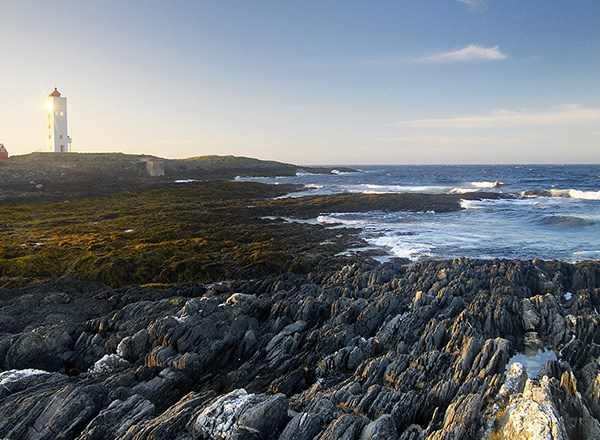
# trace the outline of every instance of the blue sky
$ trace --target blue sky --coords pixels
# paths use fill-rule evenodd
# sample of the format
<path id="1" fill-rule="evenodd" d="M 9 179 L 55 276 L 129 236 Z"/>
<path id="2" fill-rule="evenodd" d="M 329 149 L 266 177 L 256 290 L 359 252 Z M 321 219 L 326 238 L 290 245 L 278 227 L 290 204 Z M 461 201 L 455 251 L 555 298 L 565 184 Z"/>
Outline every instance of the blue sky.
<path id="1" fill-rule="evenodd" d="M 69 100 L 69 129 L 75 151 L 147 153 L 171 158 L 210 154 L 234 154 L 306 164 L 469 163 L 600 163 L 600 2 L 596 0 L 541 0 L 299 1 L 40 1 L 3 1 L 0 23 L 0 80 L 4 97 L 0 113 L 0 140 L 12 155 L 44 150 L 44 99 L 55 85 Z"/>

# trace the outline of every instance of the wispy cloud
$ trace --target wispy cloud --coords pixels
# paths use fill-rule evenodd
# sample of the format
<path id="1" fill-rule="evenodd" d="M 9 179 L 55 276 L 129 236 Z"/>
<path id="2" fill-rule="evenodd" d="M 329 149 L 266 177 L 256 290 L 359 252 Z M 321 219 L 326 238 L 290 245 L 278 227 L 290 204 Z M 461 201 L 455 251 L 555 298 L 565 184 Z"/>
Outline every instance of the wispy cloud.
<path id="1" fill-rule="evenodd" d="M 487 5 L 485 1 L 481 0 L 454 0 L 456 1 L 464 4 L 468 6 L 471 11 L 486 9 Z"/>
<path id="2" fill-rule="evenodd" d="M 444 63 L 459 62 L 483 60 L 486 61 L 499 61 L 507 58 L 507 55 L 500 51 L 499 46 L 487 47 L 471 44 L 461 49 L 437 53 L 432 55 L 418 58 L 414 62 L 423 63 Z"/>
<path id="3" fill-rule="evenodd" d="M 571 104 L 556 106 L 546 110 L 517 110 L 497 109 L 478 115 L 471 115 L 443 118 L 421 119 L 399 121 L 394 125 L 417 128 L 438 129 L 496 128 L 498 127 L 576 125 L 581 124 L 600 123 L 600 108 L 594 107 L 587 107 Z"/>
<path id="4" fill-rule="evenodd" d="M 448 145 L 481 145 L 487 143 L 489 143 L 491 138 L 488 136 L 468 136 L 436 135 L 407 135 L 405 136 L 379 137 L 374 139 L 375 141 L 390 142 L 413 145 L 422 145 L 420 144 L 447 146 Z"/>

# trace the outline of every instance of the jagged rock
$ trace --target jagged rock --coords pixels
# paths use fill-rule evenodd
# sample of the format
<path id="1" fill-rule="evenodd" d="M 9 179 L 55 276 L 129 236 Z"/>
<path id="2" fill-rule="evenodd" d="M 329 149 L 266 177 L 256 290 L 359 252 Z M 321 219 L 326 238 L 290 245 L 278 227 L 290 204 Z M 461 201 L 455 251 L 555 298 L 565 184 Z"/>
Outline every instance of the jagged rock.
<path id="1" fill-rule="evenodd" d="M 343 414 L 331 423 L 318 439 L 323 440 L 354 440 L 359 436 L 368 421 L 365 417 L 358 416 L 353 414 Z"/>
<path id="2" fill-rule="evenodd" d="M 95 417 L 91 421 L 77 438 L 79 440 L 100 440 L 120 437 L 131 427 L 147 419 L 154 412 L 155 408 L 152 403 L 138 395 L 133 395 L 124 401 L 118 400 L 112 401 L 108 407 L 102 411 Z"/>
<path id="3" fill-rule="evenodd" d="M 498 396 L 501 399 L 507 398 L 518 393 L 522 393 L 526 382 L 528 377 L 527 372 L 525 368 L 521 363 L 516 362 L 511 365 L 506 377 L 505 381 L 499 391 Z"/>
<path id="4" fill-rule="evenodd" d="M 62 366 L 62 364 L 57 356 L 57 353 L 53 353 L 51 349 L 44 339 L 42 335 L 32 332 L 27 332 L 18 337 L 7 352 L 6 358 L 4 363 L 8 369 L 22 369 L 43 367 L 48 370 L 53 371 L 59 370 Z"/>
<path id="5" fill-rule="evenodd" d="M 132 336 L 128 336 L 122 339 L 117 348 L 117 354 L 127 360 L 134 362 L 144 357 L 146 353 L 148 342 L 148 333 L 146 329 L 142 329 Z"/>
<path id="6" fill-rule="evenodd" d="M 245 390 L 241 389 L 232 392 L 218 399 L 202 411 L 195 419 L 193 423 L 193 429 L 209 439 L 252 439 L 256 438 L 275 439 L 286 418 L 288 403 L 284 395 L 280 394 L 271 396 L 248 394 Z"/>
<path id="7" fill-rule="evenodd" d="M 447 440 L 454 439 L 458 440 L 467 437 L 475 432 L 475 426 L 480 417 L 479 414 L 483 403 L 482 398 L 479 394 L 470 394 L 457 397 L 454 402 L 449 405 L 444 417 L 443 429 L 435 432 L 427 438 L 431 440 Z"/>
<path id="8" fill-rule="evenodd" d="M 65 375 L 58 373 L 53 373 L 42 370 L 32 369 L 26 369 L 22 370 L 9 370 L 0 373 L 0 399 L 12 394 L 33 386 L 43 383 L 47 385 L 51 383 L 53 384 L 68 379 Z"/>
<path id="9" fill-rule="evenodd" d="M 396 425 L 389 414 L 380 417 L 376 420 L 370 422 L 364 429 L 360 436 L 360 440 L 385 440 L 397 438 Z"/>
<path id="10" fill-rule="evenodd" d="M 424 438 L 425 434 L 422 428 L 418 425 L 411 425 L 403 432 L 399 439 L 400 440 L 421 440 Z"/>
<path id="11" fill-rule="evenodd" d="M 536 331 L 540 321 L 540 318 L 534 309 L 532 304 L 529 299 L 525 298 L 522 302 L 522 307 L 523 327 L 525 331 Z"/>
<path id="12" fill-rule="evenodd" d="M 33 369 L 46 369 L 47 364 L 70 375 L 25 370 L 0 373 L 0 412 L 0 438 L 48 438 L 56 435 L 46 425 L 65 431 L 64 439 L 85 438 L 161 439 L 242 438 L 322 439 L 347 438 L 468 438 L 486 430 L 514 430 L 521 407 L 544 409 L 531 384 L 525 387 L 525 372 L 514 365 L 506 374 L 506 365 L 514 352 L 527 352 L 528 345 L 551 349 L 558 357 L 541 368 L 540 376 L 549 376 L 545 404 L 554 403 L 553 413 L 564 438 L 593 438 L 599 435 L 600 403 L 600 342 L 597 337 L 600 320 L 594 309 L 600 306 L 600 270 L 595 263 L 559 263 L 454 259 L 450 261 L 429 261 L 406 266 L 358 261 L 339 270 L 321 269 L 306 275 L 289 274 L 217 283 L 209 287 L 175 286 L 168 289 L 85 287 L 72 280 L 62 280 L 60 289 L 53 284 L 44 303 L 41 288 L 0 290 L 0 318 L 25 305 L 60 310 L 60 317 L 72 316 L 73 324 L 28 317 L 26 326 L 10 320 L 0 325 L 7 333 L 0 334 L 0 366 L 25 365 Z M 64 314 L 92 295 L 97 308 Z M 574 292 L 568 300 L 563 292 Z"/>
<path id="13" fill-rule="evenodd" d="M 499 432 L 505 437 L 517 440 L 534 438 L 556 440 L 566 440 L 568 436 L 563 422 L 552 398 L 550 387 L 550 381 L 545 375 L 537 386 L 532 380 L 527 380 L 522 395 L 518 395 L 511 399 Z"/>
<path id="14" fill-rule="evenodd" d="M 334 406 L 332 402 L 326 399 L 318 399 L 308 404 L 304 412 L 296 413 L 286 426 L 278 440 L 313 440 L 319 433 L 323 431 L 323 427 L 328 425 L 334 418 L 338 416 L 341 411 Z"/>
<path id="15" fill-rule="evenodd" d="M 0 412 L 3 416 L 0 420 L 0 434 L 2 438 L 30 440 L 53 439 L 59 433 L 65 438 L 74 438 L 78 435 L 97 412 L 106 391 L 102 390 L 101 387 L 79 387 L 69 384 L 63 387 L 38 388 L 40 387 L 29 388 L 26 393 L 17 393 L 0 402 Z"/>
<path id="16" fill-rule="evenodd" d="M 90 370 L 90 372 L 95 373 L 110 373 L 128 368 L 130 365 L 130 363 L 117 354 L 107 354 L 97 361 L 94 364 Z"/>
<path id="17" fill-rule="evenodd" d="M 192 430 L 189 426 L 192 417 L 215 395 L 210 392 L 203 394 L 192 392 L 182 398 L 182 399 L 159 415 L 142 423 L 132 425 L 122 437 L 125 440 L 179 440 L 192 437 Z"/>

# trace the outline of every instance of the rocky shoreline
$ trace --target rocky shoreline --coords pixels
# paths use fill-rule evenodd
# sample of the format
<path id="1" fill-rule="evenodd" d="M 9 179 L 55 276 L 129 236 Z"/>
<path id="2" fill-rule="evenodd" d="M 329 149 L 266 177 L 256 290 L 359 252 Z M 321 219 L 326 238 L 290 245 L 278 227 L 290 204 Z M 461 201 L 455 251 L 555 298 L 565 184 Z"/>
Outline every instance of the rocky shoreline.
<path id="1" fill-rule="evenodd" d="M 0 161 L 0 203 L 40 203 L 102 196 L 120 191 L 159 188 L 177 181 L 217 181 L 232 180 L 238 176 L 254 177 L 259 176 L 292 176 L 297 173 L 328 174 L 339 172 L 358 172 L 352 168 L 312 167 L 300 166 L 279 162 L 232 156 L 202 156 L 185 159 L 165 159 L 147 155 L 137 155 L 117 153 L 32 153 L 26 155 L 10 157 L 8 160 Z M 149 171 L 148 162 L 158 163 L 159 173 Z"/>
<path id="2" fill-rule="evenodd" d="M 157 439 L 188 440 L 207 439 L 360 440 L 391 439 L 561 439 L 600 438 L 600 263 L 460 259 L 412 263 L 396 260 L 381 264 L 366 255 L 339 256 L 344 250 L 365 245 L 356 230 L 300 220 L 331 212 L 404 211 L 448 212 L 461 209 L 460 200 L 506 196 L 490 194 L 366 194 L 281 198 L 298 186 L 209 180 L 231 177 L 246 166 L 248 173 L 297 172 L 296 166 L 236 158 L 202 158 L 165 164 L 166 178 L 147 177 L 138 157 L 103 155 L 97 158 L 76 155 L 52 156 L 56 163 L 34 166 L 43 156 L 33 155 L 6 165 L 0 174 L 4 192 L 0 204 L 0 439 Z M 171 178 L 195 173 L 207 181 L 176 184 Z"/>
<path id="3" fill-rule="evenodd" d="M 329 439 L 600 438 L 600 347 L 599 343 L 600 263 L 569 264 L 556 262 L 454 259 L 410 264 L 358 262 L 301 275 L 291 273 L 211 284 L 175 285 L 165 289 L 129 286 L 115 289 L 101 283 L 80 281 L 64 277 L 17 289 L 0 289 L 0 434 L 9 439 L 314 439 Z M 540 348 L 555 351 L 557 359 L 543 364 L 538 377 L 530 378 L 518 363 L 505 372 L 512 355 Z"/>

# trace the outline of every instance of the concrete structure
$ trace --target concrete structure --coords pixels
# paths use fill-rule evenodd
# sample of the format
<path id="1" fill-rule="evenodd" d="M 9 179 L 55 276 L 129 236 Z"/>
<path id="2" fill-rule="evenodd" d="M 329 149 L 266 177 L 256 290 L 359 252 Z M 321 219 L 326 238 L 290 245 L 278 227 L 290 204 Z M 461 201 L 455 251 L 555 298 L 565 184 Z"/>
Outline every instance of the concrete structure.
<path id="1" fill-rule="evenodd" d="M 160 159 L 149 159 L 146 163 L 146 170 L 149 175 L 153 177 L 157 177 L 164 176 L 165 174 L 164 165 L 164 161 Z"/>
<path id="2" fill-rule="evenodd" d="M 71 152 L 71 139 L 68 135 L 67 128 L 67 102 L 66 97 L 62 97 L 56 87 L 53 92 L 48 96 L 46 105 L 47 111 L 47 146 L 49 152 Z"/>

